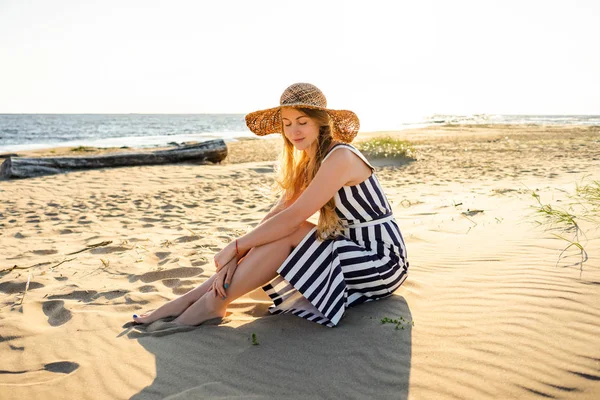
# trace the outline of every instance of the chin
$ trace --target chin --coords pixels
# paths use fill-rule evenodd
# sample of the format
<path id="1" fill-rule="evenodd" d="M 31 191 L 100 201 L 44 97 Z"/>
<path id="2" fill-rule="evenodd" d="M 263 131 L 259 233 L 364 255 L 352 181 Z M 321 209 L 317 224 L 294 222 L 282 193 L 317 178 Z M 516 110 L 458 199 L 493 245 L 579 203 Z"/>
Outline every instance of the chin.
<path id="1" fill-rule="evenodd" d="M 311 146 L 307 146 L 303 144 L 297 144 L 299 145 L 294 144 L 294 146 L 297 150 L 302 151 L 303 151 L 309 148 Z"/>

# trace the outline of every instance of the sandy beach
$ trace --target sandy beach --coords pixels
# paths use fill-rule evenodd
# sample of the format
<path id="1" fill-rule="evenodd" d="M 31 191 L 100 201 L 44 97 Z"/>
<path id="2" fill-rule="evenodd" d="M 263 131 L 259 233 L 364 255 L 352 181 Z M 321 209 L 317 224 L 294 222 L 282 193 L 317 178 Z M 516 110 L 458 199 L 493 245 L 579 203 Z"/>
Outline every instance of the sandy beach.
<path id="1" fill-rule="evenodd" d="M 245 140 L 229 144 L 229 157 L 220 165 L 172 165 L 93 170 L 21 180 L 0 181 L 0 315 L 0 399 L 199 399 L 222 398 L 476 399 L 539 398 L 596 399 L 600 397 L 600 230 L 594 221 L 581 220 L 579 241 L 588 257 L 581 265 L 582 251 L 574 245 L 564 252 L 573 233 L 551 229 L 535 211 L 537 194 L 542 203 L 568 210 L 577 187 L 600 179 L 600 127 L 548 126 L 456 125 L 392 132 L 360 133 L 358 141 L 386 134 L 413 142 L 417 161 L 379 166 L 376 172 L 385 190 L 407 244 L 410 267 L 408 281 L 390 298 L 350 309 L 337 328 L 327 328 L 290 315 L 269 316 L 270 300 L 260 289 L 234 302 L 223 323 L 177 332 L 131 325 L 131 315 L 152 309 L 200 284 L 214 272 L 212 256 L 231 240 L 257 225 L 275 201 L 274 166 L 281 139 Z M 69 148 L 29 152 L 33 155 L 68 155 Z M 381 323 L 385 317 L 401 323 Z"/>

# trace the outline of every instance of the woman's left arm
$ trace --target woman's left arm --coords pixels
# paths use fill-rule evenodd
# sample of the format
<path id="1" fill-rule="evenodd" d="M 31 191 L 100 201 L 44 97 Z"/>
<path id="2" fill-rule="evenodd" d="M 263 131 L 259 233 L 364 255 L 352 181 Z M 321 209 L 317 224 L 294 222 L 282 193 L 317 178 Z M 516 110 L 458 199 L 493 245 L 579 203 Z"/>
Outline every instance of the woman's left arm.
<path id="1" fill-rule="evenodd" d="M 359 161 L 351 152 L 342 150 L 333 152 L 327 160 L 319 169 L 313 180 L 299 198 L 289 207 L 258 226 L 247 234 L 237 239 L 237 250 L 235 241 L 231 243 L 215 256 L 215 263 L 222 266 L 238 254 L 243 253 L 252 248 L 274 241 L 291 234 L 305 221 L 328 202 L 342 186 L 353 179 L 356 169 L 352 167 Z"/>

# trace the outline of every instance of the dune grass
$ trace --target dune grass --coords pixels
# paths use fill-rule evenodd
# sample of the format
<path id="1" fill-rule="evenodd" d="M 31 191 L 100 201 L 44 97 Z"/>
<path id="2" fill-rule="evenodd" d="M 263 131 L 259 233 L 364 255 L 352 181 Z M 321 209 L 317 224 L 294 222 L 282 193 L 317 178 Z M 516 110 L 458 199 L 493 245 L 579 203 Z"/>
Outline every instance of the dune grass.
<path id="1" fill-rule="evenodd" d="M 79 146 L 71 149 L 71 152 L 91 152 L 95 151 L 95 148 L 86 146 Z"/>
<path id="2" fill-rule="evenodd" d="M 576 189 L 577 195 L 582 198 L 589 203 L 594 211 L 598 211 L 600 208 L 600 181 L 593 181 L 593 183 L 582 186 L 578 185 Z"/>
<path id="3" fill-rule="evenodd" d="M 409 142 L 399 139 L 387 136 L 377 137 L 356 143 L 356 147 L 368 158 L 402 158 L 412 160 L 416 160 L 416 154 L 414 148 Z"/>
<path id="4" fill-rule="evenodd" d="M 582 269 L 584 264 L 588 259 L 587 251 L 582 243 L 582 239 L 586 238 L 585 228 L 582 228 L 582 223 L 588 222 L 595 226 L 600 225 L 600 182 L 594 181 L 588 184 L 576 186 L 575 194 L 569 195 L 570 202 L 563 208 L 556 207 L 549 204 L 544 204 L 538 194 L 532 191 L 532 195 L 538 204 L 535 208 L 535 213 L 542 218 L 542 222 L 537 223 L 545 226 L 549 229 L 558 230 L 562 233 L 552 233 L 553 236 L 568 243 L 566 247 L 560 253 L 556 265 L 558 266 L 566 251 L 574 247 L 578 250 L 581 257 L 580 261 L 565 266 L 578 266 Z"/>

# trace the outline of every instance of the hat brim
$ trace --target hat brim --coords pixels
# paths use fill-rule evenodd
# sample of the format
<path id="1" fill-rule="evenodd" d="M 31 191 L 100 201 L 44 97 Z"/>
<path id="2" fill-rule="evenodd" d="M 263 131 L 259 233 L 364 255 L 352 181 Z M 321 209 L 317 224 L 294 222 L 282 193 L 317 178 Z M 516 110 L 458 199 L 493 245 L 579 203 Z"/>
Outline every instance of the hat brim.
<path id="1" fill-rule="evenodd" d="M 285 107 L 317 109 L 327 112 L 331 119 L 334 126 L 332 134 L 334 140 L 350 143 L 356 136 L 360 128 L 360 122 L 357 116 L 354 112 L 347 110 L 336 110 L 304 105 L 290 106 L 286 105 Z M 282 106 L 257 111 L 247 114 L 245 118 L 248 128 L 257 135 L 262 136 L 275 133 L 282 133 L 281 110 Z"/>

